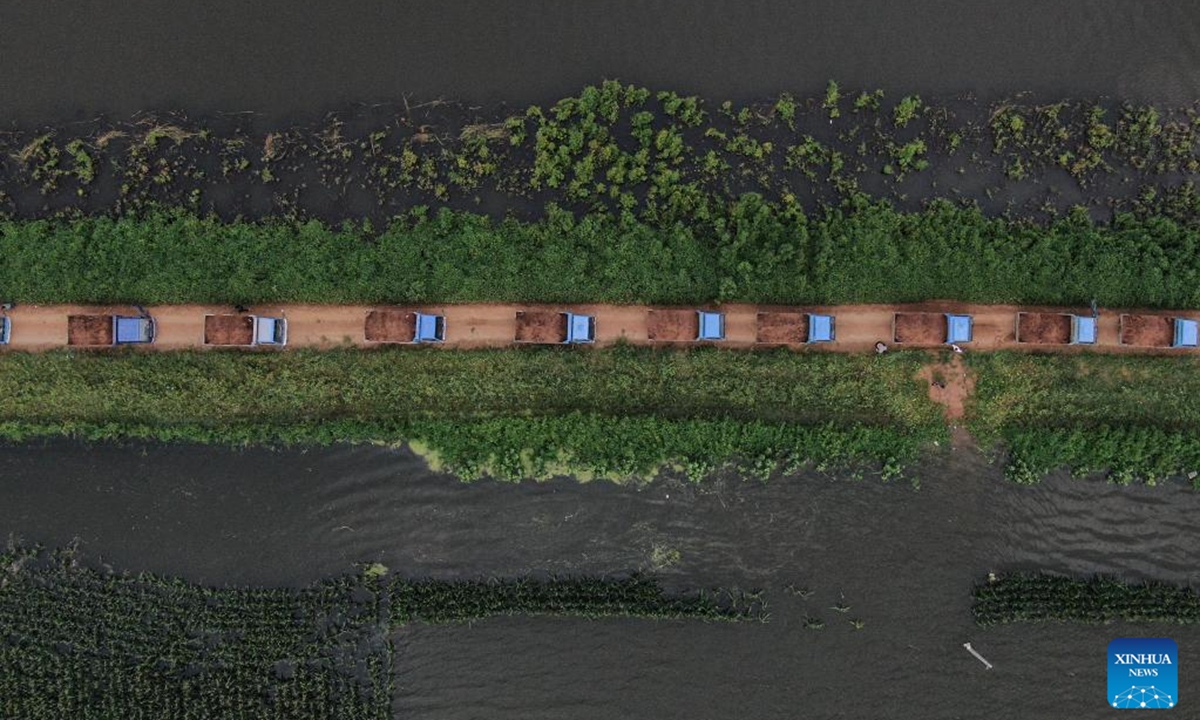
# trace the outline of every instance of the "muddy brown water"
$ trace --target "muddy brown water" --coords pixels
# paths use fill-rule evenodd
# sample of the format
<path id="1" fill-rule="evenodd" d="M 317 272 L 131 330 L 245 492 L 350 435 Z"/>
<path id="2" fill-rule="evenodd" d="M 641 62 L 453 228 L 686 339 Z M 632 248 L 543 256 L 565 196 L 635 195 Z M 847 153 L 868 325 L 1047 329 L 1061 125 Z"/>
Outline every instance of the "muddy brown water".
<path id="1" fill-rule="evenodd" d="M 85 555 L 123 569 L 178 574 L 196 582 L 300 585 L 349 570 L 356 561 L 378 561 L 403 574 L 463 577 L 491 574 L 656 571 L 674 588 L 732 585 L 765 588 L 772 618 L 766 625 L 506 618 L 460 627 L 414 627 L 397 632 L 395 715 L 399 718 L 1012 718 L 1103 717 L 1106 645 L 1115 636 L 1169 635 L 1180 644 L 1184 703 L 1200 662 L 1200 628 L 1157 626 L 1018 626 L 981 630 L 969 616 L 971 584 L 989 570 L 1029 568 L 1159 579 L 1199 586 L 1200 495 L 1180 484 L 1127 488 L 1057 477 L 1029 489 L 1008 483 L 975 452 L 952 451 L 920 468 L 921 488 L 812 473 L 759 484 L 726 476 L 698 486 L 665 478 L 640 488 L 563 480 L 540 484 L 463 483 L 433 472 L 408 452 L 367 446 L 302 451 L 234 450 L 182 445 L 86 445 L 59 441 L 0 447 L 0 532 L 52 545 L 78 541 Z M 996 667 L 988 672 L 961 647 L 970 640 Z M 803 628 L 810 615 L 827 623 L 820 632 Z M 788 592 L 789 584 L 813 591 L 807 599 Z M 830 609 L 841 602 L 852 608 L 845 615 Z M 851 617 L 867 624 L 853 631 Z"/>
<path id="2" fill-rule="evenodd" d="M 1005 94 L 1027 90 L 1051 96 L 1087 94 L 1188 103 L 1200 97 L 1200 43 L 1196 42 L 1200 6 L 1186 0 L 1131 2 L 1124 0 L 1010 0 L 1004 3 L 954 0 L 591 0 L 587 2 L 459 0 L 366 0 L 352 4 L 316 3 L 299 10 L 286 0 L 209 0 L 201 3 L 176 0 L 45 0 L 7 4 L 0 14 L 0 95 L 5 119 L 26 123 L 106 113 L 125 115 L 145 110 L 184 109 L 194 113 L 257 111 L 272 119 L 319 116 L 332 105 L 383 100 L 451 98 L 522 105 L 563 97 L 606 77 L 740 101 L 773 95 L 784 89 L 811 94 L 833 77 L 846 86 L 886 88 L 890 92 Z"/>

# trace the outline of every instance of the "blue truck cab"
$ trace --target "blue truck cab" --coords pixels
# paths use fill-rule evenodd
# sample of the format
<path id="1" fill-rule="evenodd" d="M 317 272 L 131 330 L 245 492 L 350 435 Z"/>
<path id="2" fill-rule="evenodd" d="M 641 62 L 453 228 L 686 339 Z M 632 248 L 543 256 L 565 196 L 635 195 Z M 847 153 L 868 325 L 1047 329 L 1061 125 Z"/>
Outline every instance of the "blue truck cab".
<path id="1" fill-rule="evenodd" d="M 287 342 L 287 319 L 282 317 L 268 317 L 254 316 L 253 345 L 285 346 Z"/>
<path id="2" fill-rule="evenodd" d="M 1179 348 L 1193 348 L 1197 347 L 1200 333 L 1200 329 L 1196 320 L 1181 318 L 1174 318 L 1174 334 L 1172 347 Z"/>
<path id="3" fill-rule="evenodd" d="M 152 318 L 148 316 L 124 316 L 114 315 L 113 320 L 113 343 L 118 345 L 127 344 L 143 344 L 153 342 L 155 333 L 155 324 Z"/>
<path id="4" fill-rule="evenodd" d="M 1090 345 L 1096 343 L 1097 333 L 1097 317 L 1089 316 L 1071 315 L 1071 327 L 1070 344 L 1077 345 Z"/>
<path id="5" fill-rule="evenodd" d="M 719 312 L 707 311 L 699 310 L 698 312 L 698 335 L 697 340 L 702 341 L 712 341 L 723 340 L 725 337 L 725 321 L 724 314 Z"/>
<path id="6" fill-rule="evenodd" d="M 595 320 L 594 316 L 576 314 L 567 312 L 562 314 L 566 317 L 566 337 L 563 343 L 593 343 L 595 339 Z"/>
<path id="7" fill-rule="evenodd" d="M 947 333 L 946 344 L 954 344 L 970 342 L 973 338 L 973 319 L 971 315 L 951 314 L 947 313 L 945 316 L 947 321 Z"/>
<path id="8" fill-rule="evenodd" d="M 829 315 L 811 314 L 807 315 L 808 323 L 808 343 L 820 343 L 833 342 L 835 338 L 835 320 L 833 316 Z"/>
<path id="9" fill-rule="evenodd" d="M 439 343 L 445 340 L 445 316 L 427 314 L 416 312 L 415 317 L 414 343 Z"/>
<path id="10" fill-rule="evenodd" d="M 0 318 L 0 345 L 4 345 L 9 343 L 11 334 L 11 322 L 9 317 L 5 316 Z"/>

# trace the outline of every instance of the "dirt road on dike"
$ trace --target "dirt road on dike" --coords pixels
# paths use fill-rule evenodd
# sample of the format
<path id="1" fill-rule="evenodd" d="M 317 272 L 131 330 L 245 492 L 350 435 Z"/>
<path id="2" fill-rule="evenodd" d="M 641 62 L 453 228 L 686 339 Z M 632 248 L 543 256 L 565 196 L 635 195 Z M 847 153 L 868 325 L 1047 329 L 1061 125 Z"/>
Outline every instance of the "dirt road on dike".
<path id="1" fill-rule="evenodd" d="M 974 340 L 962 344 L 965 351 L 1024 350 L 1061 353 L 1086 352 L 1152 354 L 1196 354 L 1197 350 L 1124 346 L 1119 341 L 1119 315 L 1127 311 L 1101 310 L 1097 322 L 1097 341 L 1093 346 L 1037 345 L 1016 342 L 1016 312 L 1087 312 L 1080 309 L 933 302 L 901 305 L 779 306 L 728 304 L 710 308 L 724 312 L 726 339 L 713 344 L 736 348 L 767 347 L 783 343 L 758 342 L 758 312 L 829 314 L 835 317 L 835 342 L 808 345 L 795 343 L 790 346 L 829 352 L 871 352 L 880 340 L 894 349 L 917 347 L 946 347 L 939 342 L 893 344 L 892 323 L 895 312 L 963 313 L 974 316 Z M 621 341 L 641 345 L 688 346 L 696 342 L 665 342 L 648 340 L 648 305 L 592 305 L 458 304 L 406 307 L 446 316 L 445 348 L 504 347 L 514 345 L 517 311 L 566 310 L 595 316 L 596 345 L 605 346 Z M 365 339 L 365 318 L 369 311 L 390 306 L 289 304 L 250 306 L 249 313 L 288 319 L 288 348 L 371 347 L 382 344 Z M 69 315 L 116 314 L 137 315 L 135 306 L 19 305 L 5 313 L 11 319 L 11 337 L 5 350 L 42 351 L 67 347 L 67 319 Z M 157 324 L 154 343 L 137 346 L 139 350 L 206 349 L 204 334 L 206 314 L 234 314 L 234 307 L 213 305 L 163 305 L 144 308 Z M 1145 310 L 1137 314 L 1164 317 L 1200 317 L 1200 313 Z"/>

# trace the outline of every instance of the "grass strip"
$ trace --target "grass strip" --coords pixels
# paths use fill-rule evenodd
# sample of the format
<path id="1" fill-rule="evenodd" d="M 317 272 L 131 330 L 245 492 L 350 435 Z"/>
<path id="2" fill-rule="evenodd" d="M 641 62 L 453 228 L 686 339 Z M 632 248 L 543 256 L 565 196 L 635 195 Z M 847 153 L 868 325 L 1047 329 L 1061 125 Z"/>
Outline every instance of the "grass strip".
<path id="1" fill-rule="evenodd" d="M 1186 624 L 1200 623 L 1200 594 L 1188 588 L 1159 583 L 1128 583 L 1105 577 L 1078 579 L 1041 573 L 1010 573 L 990 577 L 975 587 L 972 613 L 976 623 L 983 626 L 1020 622 L 1066 622 L 1089 623 L 1134 622 L 1160 622 Z"/>
<path id="2" fill-rule="evenodd" d="M 1200 469 L 1200 407 L 1193 400 L 1200 392 L 1200 360 L 1186 357 L 1146 357 L 1087 355 L 1059 356 L 999 353 L 971 355 L 968 360 L 977 377 L 969 425 L 984 445 L 1002 444 L 1008 452 L 1007 476 L 1021 483 L 1034 483 L 1049 472 L 1066 467 L 1079 476 L 1100 472 L 1119 484 L 1141 481 L 1152 484 L 1168 476 L 1186 475 Z"/>
<path id="3" fill-rule="evenodd" d="M 714 349 L 676 350 L 618 347 L 609 349 L 515 349 L 450 352 L 402 348 L 266 353 L 199 352 L 2 354 L 0 362 L 0 437 L 15 440 L 54 435 L 230 443 L 412 442 L 441 466 L 470 478 L 485 474 L 512 480 L 568 472 L 609 477 L 647 474 L 663 464 L 675 464 L 695 479 L 731 461 L 758 475 L 805 463 L 844 465 L 877 463 L 891 476 L 947 430 L 916 374 L 922 359 L 916 355 L 851 356 L 786 352 L 730 353 Z"/>

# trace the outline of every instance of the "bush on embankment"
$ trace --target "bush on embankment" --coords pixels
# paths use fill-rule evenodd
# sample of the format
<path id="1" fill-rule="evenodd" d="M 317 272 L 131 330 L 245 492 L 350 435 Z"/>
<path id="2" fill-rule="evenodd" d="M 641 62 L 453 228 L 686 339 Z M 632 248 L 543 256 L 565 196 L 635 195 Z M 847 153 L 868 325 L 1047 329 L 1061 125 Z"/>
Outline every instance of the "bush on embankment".
<path id="1" fill-rule="evenodd" d="M 618 477 L 649 474 L 662 465 L 678 465 L 693 478 L 732 461 L 759 477 L 777 466 L 880 464 L 891 475 L 947 431 L 916 373 L 922 358 L 914 355 L 854 356 L 786 352 L 733 353 L 710 349 L 683 351 L 619 347 L 608 349 L 532 348 L 472 351 L 400 348 L 272 353 L 219 352 L 2 354 L 0 363 L 0 437 L 15 439 L 51 435 L 235 443 L 411 442 L 444 468 L 470 478 L 484 474 L 509 479 L 564 473 Z"/>
<path id="2" fill-rule="evenodd" d="M 0 222 L 0 285 L 5 299 L 27 302 L 251 303 L 256 302 L 469 302 L 473 301 L 685 303 L 735 300 L 770 303 L 902 302 L 946 297 L 964 301 L 1079 305 L 1095 299 L 1110 306 L 1200 307 L 1200 230 L 1163 218 L 1120 215 L 1110 224 L 1096 225 L 1081 212 L 1048 225 L 986 217 L 978 210 L 935 201 L 923 212 L 901 213 L 884 202 L 854 201 L 808 216 L 795 204 L 777 205 L 750 194 L 694 218 L 656 223 L 600 212 L 580 217 L 551 207 L 539 222 L 495 221 L 483 215 L 447 210 L 428 215 L 416 211 L 380 231 L 350 224 L 334 229 L 316 221 L 223 222 L 178 211 L 157 211 L 134 217 Z"/>
<path id="3" fill-rule="evenodd" d="M 974 592 L 973 615 L 976 623 L 983 626 L 1019 622 L 1043 622 L 1047 621 L 1092 623 L 1131 622 L 1162 622 L 1191 625 L 1200 621 L 1200 594 L 1188 588 L 1158 583 L 1133 584 L 1106 577 L 1080 579 L 1037 573 L 1010 573 L 992 577 L 976 586 Z"/>
<path id="4" fill-rule="evenodd" d="M 968 360 L 976 376 L 970 426 L 984 445 L 1003 444 L 1007 452 L 1009 477 L 1021 483 L 1033 483 L 1055 469 L 1068 468 L 1076 475 L 1104 472 L 1110 480 L 1124 484 L 1139 480 L 1152 484 L 1164 478 L 1200 471 L 1200 403 L 1200 360 L 1189 357 L 1143 357 L 1088 355 L 1058 356 L 1000 353 L 971 355 Z"/>

